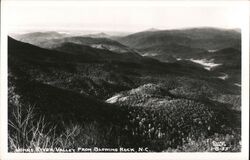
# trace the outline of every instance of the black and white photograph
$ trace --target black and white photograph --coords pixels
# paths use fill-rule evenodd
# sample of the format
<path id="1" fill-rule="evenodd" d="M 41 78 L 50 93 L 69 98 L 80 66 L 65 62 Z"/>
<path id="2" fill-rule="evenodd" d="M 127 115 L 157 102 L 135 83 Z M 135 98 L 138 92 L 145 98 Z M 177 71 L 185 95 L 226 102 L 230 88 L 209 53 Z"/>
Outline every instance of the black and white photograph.
<path id="1" fill-rule="evenodd" d="M 1 91 L 5 88 L 6 100 L 1 96 L 1 107 L 5 108 L 1 114 L 5 115 L 4 130 L 4 135 L 6 154 L 31 153 L 67 153 L 68 156 L 79 153 L 111 153 L 141 153 L 145 155 L 152 153 L 219 153 L 231 153 L 240 154 L 246 151 L 248 142 L 248 134 L 249 91 L 249 66 L 243 66 L 249 63 L 249 51 L 244 37 L 248 31 L 245 26 L 249 25 L 244 17 L 248 17 L 248 9 L 241 2 L 233 4 L 210 2 L 212 3 L 185 2 L 181 3 L 140 1 L 117 2 L 107 1 L 9 1 L 5 0 L 2 6 L 7 16 L 3 20 L 6 33 L 1 44 L 6 44 L 6 55 L 1 57 L 5 64 L 6 74 L 1 74 L 1 79 L 5 77 Z"/>

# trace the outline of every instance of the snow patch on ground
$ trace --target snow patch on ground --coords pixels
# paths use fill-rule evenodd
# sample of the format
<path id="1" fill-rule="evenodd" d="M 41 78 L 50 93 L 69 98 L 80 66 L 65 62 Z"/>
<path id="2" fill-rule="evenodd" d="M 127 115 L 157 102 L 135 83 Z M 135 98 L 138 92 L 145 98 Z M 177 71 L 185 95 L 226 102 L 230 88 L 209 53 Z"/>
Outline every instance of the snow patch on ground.
<path id="1" fill-rule="evenodd" d="M 93 45 L 89 45 L 93 48 L 101 49 L 105 50 L 114 51 L 118 53 L 123 53 L 131 51 L 129 50 L 128 49 L 124 47 L 125 48 L 114 46 L 115 45 L 100 44 L 91 44 Z"/>
<path id="2" fill-rule="evenodd" d="M 204 59 L 196 59 L 190 58 L 192 59 L 187 59 L 195 63 L 197 63 L 205 67 L 203 68 L 210 71 L 212 68 L 222 65 L 223 64 L 217 64 L 213 62 L 215 60 L 211 59 L 210 60 Z"/>
<path id="3" fill-rule="evenodd" d="M 235 83 L 233 84 L 239 87 L 241 87 L 241 84 L 237 83 Z"/>
<path id="4" fill-rule="evenodd" d="M 147 53 L 143 54 L 143 56 L 157 56 L 159 54 L 157 53 Z"/>
<path id="5" fill-rule="evenodd" d="M 122 97 L 122 95 L 120 94 L 118 94 L 106 100 L 107 103 L 112 103 L 110 104 L 118 102 L 119 101 L 125 101 L 129 98 L 126 96 L 127 97 Z"/>
<path id="6" fill-rule="evenodd" d="M 223 75 L 218 77 L 220 79 L 225 80 L 229 78 L 228 74 L 223 73 Z"/>
<path id="7" fill-rule="evenodd" d="M 213 53 L 219 50 L 214 49 L 208 50 L 209 53 Z"/>
<path id="8" fill-rule="evenodd" d="M 118 100 L 122 95 L 120 94 L 118 94 L 106 100 L 107 103 L 116 103 Z"/>

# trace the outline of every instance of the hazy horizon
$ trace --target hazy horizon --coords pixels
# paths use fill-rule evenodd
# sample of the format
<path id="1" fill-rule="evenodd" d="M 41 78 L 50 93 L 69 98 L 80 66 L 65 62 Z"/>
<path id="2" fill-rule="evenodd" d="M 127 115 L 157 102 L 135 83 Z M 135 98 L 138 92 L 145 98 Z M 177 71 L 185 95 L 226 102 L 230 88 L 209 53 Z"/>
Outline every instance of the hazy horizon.
<path id="1" fill-rule="evenodd" d="M 234 30 L 238 32 L 241 32 L 241 28 L 228 28 L 216 27 L 204 26 L 196 27 L 195 26 L 191 27 L 175 28 L 167 29 L 151 28 L 147 28 L 143 30 L 134 32 L 123 31 L 119 31 L 105 30 L 107 31 L 99 30 L 76 30 L 72 29 L 66 30 L 61 30 L 51 29 L 53 30 L 47 29 L 43 29 L 39 30 L 35 29 L 30 30 L 14 31 L 8 33 L 9 35 L 33 33 L 38 32 L 43 32 L 41 33 L 48 32 L 55 32 L 69 34 L 79 34 L 79 33 L 83 35 L 92 34 L 98 34 L 102 33 L 113 36 L 118 36 L 131 34 L 140 32 L 149 31 L 152 29 L 154 29 L 154 31 L 159 31 L 176 30 L 181 30 L 196 29 L 203 29 L 207 28 L 209 29 Z"/>
<path id="2" fill-rule="evenodd" d="M 161 30 L 206 27 L 232 29 L 241 28 L 243 23 L 240 17 L 245 16 L 246 10 L 242 9 L 242 5 L 237 5 L 227 4 L 223 5 L 220 3 L 211 5 L 191 3 L 184 4 L 180 3 L 176 4 L 164 2 L 155 3 L 151 2 L 139 3 L 140 2 L 118 3 L 113 2 L 108 3 L 96 2 L 76 2 L 78 1 L 69 2 L 63 1 L 59 3 L 54 1 L 53 2 L 43 1 L 36 2 L 24 1 L 12 1 L 6 2 L 4 3 L 6 11 L 2 13 L 7 14 L 8 19 L 7 24 L 9 32 L 35 31 L 84 31 L 113 32 L 126 32 L 131 33 L 143 31 L 152 28 L 156 28 Z"/>

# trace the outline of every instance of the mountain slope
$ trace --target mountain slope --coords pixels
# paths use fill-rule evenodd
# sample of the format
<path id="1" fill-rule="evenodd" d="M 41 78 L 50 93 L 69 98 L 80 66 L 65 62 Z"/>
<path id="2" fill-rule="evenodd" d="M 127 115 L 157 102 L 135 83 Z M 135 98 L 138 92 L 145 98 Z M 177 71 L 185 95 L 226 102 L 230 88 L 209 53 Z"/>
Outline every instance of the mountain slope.
<path id="1" fill-rule="evenodd" d="M 225 127 L 229 130 L 233 130 L 239 126 L 240 121 L 239 117 L 240 113 L 230 110 L 227 103 L 219 103 L 200 98 L 196 99 L 191 99 L 184 96 L 184 94 L 189 94 L 191 92 L 178 95 L 173 94 L 170 89 L 163 85 L 149 83 L 129 91 L 121 92 L 106 100 L 106 102 L 119 105 L 132 106 L 133 109 L 131 115 L 132 122 L 140 126 L 136 132 L 142 133 L 142 134 L 156 141 L 147 142 L 158 150 L 164 146 L 176 146 L 181 143 L 185 144 L 186 138 L 191 139 L 195 137 L 199 137 L 203 134 L 209 137 L 215 132 L 220 134 Z M 160 143 L 161 141 L 165 141 L 165 143 Z M 188 136 L 192 134 L 192 137 Z M 222 126 L 224 127 L 217 127 Z"/>
<path id="2" fill-rule="evenodd" d="M 123 146 L 131 147 L 149 146 L 151 151 L 163 151 L 170 147 L 174 149 L 184 145 L 189 138 L 199 138 L 203 134 L 210 139 L 216 132 L 223 135 L 227 133 L 234 136 L 240 135 L 238 131 L 240 118 L 240 88 L 216 77 L 217 75 L 210 71 L 206 70 L 201 66 L 185 60 L 169 63 L 165 63 L 146 57 L 142 57 L 138 60 L 134 61 L 125 58 L 126 54 L 121 54 L 107 50 L 92 48 L 92 47 L 68 42 L 53 50 L 42 48 L 8 38 L 8 45 L 9 111 L 18 106 L 23 106 L 34 105 L 38 114 L 45 115 L 50 123 L 69 123 L 84 125 L 90 125 L 95 122 L 99 124 L 99 128 L 93 132 L 90 132 L 86 135 L 92 138 L 97 134 L 106 133 L 104 139 L 102 135 L 101 142 L 106 141 L 101 147 L 118 147 Z M 94 147 L 97 144 L 91 143 Z M 111 102 L 114 104 L 106 104 Z"/>
<path id="3" fill-rule="evenodd" d="M 107 60 L 112 61 L 112 60 L 121 61 L 126 61 L 126 59 L 130 60 L 132 62 L 138 62 L 141 58 L 142 57 L 135 53 L 130 53 L 118 54 L 114 52 L 112 52 L 108 50 L 97 49 L 84 45 L 80 45 L 73 43 L 66 43 L 58 44 L 57 43 L 58 47 L 54 48 L 55 51 L 50 50 L 37 47 L 27 44 L 23 44 L 11 38 L 9 38 L 10 43 L 12 50 L 16 50 L 20 52 L 18 56 L 22 54 L 33 54 L 32 52 L 39 52 L 33 55 L 33 56 L 37 57 L 38 55 L 37 60 L 42 60 L 38 58 L 42 58 L 49 59 L 53 57 L 59 58 L 58 59 L 58 60 L 67 62 L 72 61 L 82 62 L 85 61 L 103 61 Z M 29 58 L 28 55 L 27 55 L 23 57 L 25 58 Z M 22 50 L 26 52 L 21 52 Z M 63 54 L 60 52 L 64 52 Z M 74 54 L 74 56 L 71 55 Z M 45 57 L 40 57 L 43 56 Z"/>
<path id="4" fill-rule="evenodd" d="M 215 63 L 219 63 L 222 64 L 214 69 L 213 72 L 222 75 L 226 81 L 228 81 L 237 85 L 237 84 L 241 84 L 241 51 L 233 48 L 224 48 L 226 49 L 219 50 L 208 56 L 206 57 L 213 59 Z"/>
<path id="5" fill-rule="evenodd" d="M 68 36 L 67 34 L 63 34 L 53 31 L 50 31 L 46 32 L 33 32 L 19 35 L 15 35 L 14 38 L 20 41 L 32 44 L 34 44 L 34 45 L 39 43 L 45 41 L 52 39 L 54 39 L 66 37 Z"/>
<path id="6" fill-rule="evenodd" d="M 238 49 L 240 48 L 241 41 L 240 40 L 241 38 L 240 33 L 234 30 L 227 30 L 212 28 L 190 28 L 192 29 L 174 30 L 148 31 L 132 34 L 125 37 L 121 37 L 118 41 L 123 44 L 128 46 L 134 49 L 136 49 L 143 54 L 148 53 L 153 53 L 158 54 L 161 58 L 167 55 L 171 55 L 175 57 L 184 58 L 194 58 L 191 56 L 203 56 L 203 53 L 213 50 L 217 50 L 226 48 L 231 47 Z"/>
<path id="7" fill-rule="evenodd" d="M 113 61 L 105 60 L 105 52 L 91 48 L 86 47 L 86 52 L 80 47 L 81 51 L 78 53 L 76 49 L 72 49 L 70 53 L 61 52 L 44 49 L 20 42 L 14 40 L 9 37 L 9 64 L 19 72 L 23 72 L 29 75 L 33 79 L 47 84 L 49 83 L 54 86 L 73 90 L 77 92 L 104 98 L 111 96 L 114 92 L 135 87 L 149 81 L 164 81 L 165 78 L 179 76 L 197 77 L 198 74 L 201 78 L 208 78 L 213 77 L 207 71 L 190 63 L 182 62 L 171 63 L 169 64 L 151 60 L 143 57 L 139 62 L 124 59 L 123 55 L 115 54 Z M 111 58 L 110 54 L 108 53 L 107 59 Z M 229 89 L 232 87 L 224 87 Z"/>
<path id="8" fill-rule="evenodd" d="M 155 45 L 172 43 L 176 42 L 176 43 L 185 45 L 190 46 L 196 48 L 196 47 L 200 48 L 209 49 L 219 49 L 226 48 L 230 46 L 238 47 L 236 46 L 241 43 L 240 42 L 240 33 L 237 32 L 233 30 L 226 30 L 211 28 L 191 28 L 193 29 L 173 30 L 166 30 L 158 31 L 142 32 L 136 33 L 119 39 L 119 41 L 123 43 L 124 44 L 137 49 L 143 48 L 146 46 L 151 46 Z M 205 43 L 205 42 L 210 42 L 206 44 Z M 229 40 L 231 41 L 226 41 Z"/>
<path id="9" fill-rule="evenodd" d="M 110 39 L 108 39 L 108 35 L 105 34 L 105 33 L 85 35 L 86 36 L 73 36 L 73 37 L 67 34 L 62 34 L 55 32 L 35 32 L 33 33 L 29 33 L 17 36 L 15 36 L 15 38 L 23 42 L 29 43 L 43 48 L 50 49 L 56 48 L 61 46 L 64 43 L 73 43 L 75 44 L 89 46 L 93 48 L 102 49 L 112 51 L 119 53 L 125 53 L 132 52 L 133 54 L 137 54 L 134 51 L 127 47 L 121 44 L 120 43 Z"/>

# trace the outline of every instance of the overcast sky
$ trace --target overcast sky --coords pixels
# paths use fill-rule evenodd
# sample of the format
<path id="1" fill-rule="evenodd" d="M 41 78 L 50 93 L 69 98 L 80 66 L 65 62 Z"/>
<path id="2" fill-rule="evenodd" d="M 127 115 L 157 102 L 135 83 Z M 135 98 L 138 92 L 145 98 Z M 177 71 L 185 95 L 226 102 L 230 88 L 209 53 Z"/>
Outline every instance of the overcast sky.
<path id="1" fill-rule="evenodd" d="M 211 5 L 207 5 L 203 6 L 195 4 L 185 3 L 180 4 L 164 3 L 159 5 L 156 3 L 135 3 L 131 2 L 127 3 L 120 3 L 84 2 L 67 2 L 63 1 L 54 3 L 47 1 L 32 3 L 29 0 L 26 4 L 23 0 L 14 2 L 5 3 L 4 9 L 6 9 L 8 20 L 8 27 L 11 31 L 34 30 L 85 30 L 108 31 L 116 31 L 135 32 L 145 30 L 151 28 L 165 29 L 182 28 L 206 26 L 225 28 L 240 28 L 242 23 L 241 17 L 247 14 L 245 10 L 236 5 L 220 5 L 214 6 L 215 2 Z"/>

